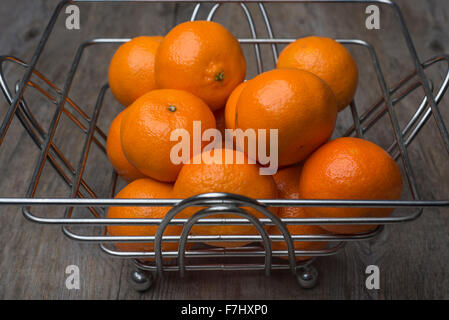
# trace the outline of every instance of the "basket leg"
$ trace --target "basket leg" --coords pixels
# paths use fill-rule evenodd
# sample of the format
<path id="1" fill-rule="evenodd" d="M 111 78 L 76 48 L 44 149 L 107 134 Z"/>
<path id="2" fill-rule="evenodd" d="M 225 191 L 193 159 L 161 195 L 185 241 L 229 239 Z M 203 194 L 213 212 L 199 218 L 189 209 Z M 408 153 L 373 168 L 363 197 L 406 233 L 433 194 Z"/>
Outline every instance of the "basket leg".
<path id="1" fill-rule="evenodd" d="M 130 280 L 131 284 L 136 291 L 143 292 L 151 288 L 155 281 L 154 276 L 148 271 L 143 270 L 138 268 L 137 268 L 131 272 L 130 276 Z"/>
<path id="2" fill-rule="evenodd" d="M 318 272 L 316 268 L 312 265 L 308 265 L 298 269 L 296 277 L 297 277 L 297 281 L 300 286 L 305 289 L 309 289 L 313 288 L 317 285 L 318 281 Z"/>

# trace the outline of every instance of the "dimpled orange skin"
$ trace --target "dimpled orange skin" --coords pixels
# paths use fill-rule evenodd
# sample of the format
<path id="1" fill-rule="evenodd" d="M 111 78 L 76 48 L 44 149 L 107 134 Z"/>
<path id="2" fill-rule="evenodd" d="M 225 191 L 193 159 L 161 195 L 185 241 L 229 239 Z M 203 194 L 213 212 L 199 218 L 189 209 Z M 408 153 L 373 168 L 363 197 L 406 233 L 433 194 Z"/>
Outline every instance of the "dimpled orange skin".
<path id="1" fill-rule="evenodd" d="M 339 199 L 362 200 L 395 200 L 400 199 L 402 191 L 402 179 L 399 167 L 386 151 L 375 144 L 362 139 L 346 137 L 337 139 L 324 145 L 308 158 L 304 165 L 300 179 L 299 192 L 302 199 Z M 392 215 L 393 209 L 387 208 L 320 208 L 316 207 L 304 209 L 308 217 L 386 217 Z M 343 225 L 323 225 L 322 228 L 337 234 L 353 234 L 367 232 L 372 230 L 377 226 L 369 225 L 357 225 L 353 226 Z"/>
<path id="2" fill-rule="evenodd" d="M 145 177 L 146 176 L 129 163 L 124 154 L 121 146 L 120 133 L 120 127 L 122 118 L 124 113 L 127 109 L 125 109 L 117 115 L 111 124 L 108 134 L 106 144 L 106 149 L 108 157 L 111 163 L 118 175 L 128 182 Z"/>
<path id="3" fill-rule="evenodd" d="M 225 118 L 226 128 L 231 129 L 235 129 L 235 118 L 236 108 L 237 102 L 243 90 L 247 83 L 247 81 L 240 83 L 234 90 L 233 90 L 226 103 L 225 110 Z"/>
<path id="4" fill-rule="evenodd" d="M 192 159 L 191 163 L 183 166 L 174 185 L 174 193 L 176 197 L 185 198 L 199 194 L 213 192 L 222 192 L 238 194 L 257 199 L 272 199 L 277 197 L 277 190 L 272 176 L 264 175 L 260 175 L 258 164 L 248 164 L 248 160 L 240 151 L 221 149 L 217 149 L 222 151 L 221 163 L 215 160 L 212 164 L 207 164 L 199 158 L 203 155 L 198 155 Z M 216 226 L 196 226 L 192 228 L 192 233 L 202 235 L 251 235 L 258 234 L 257 230 L 252 226 L 241 226 L 220 225 Z M 238 247 L 247 243 L 241 242 L 211 242 L 210 245 L 226 247 Z M 190 216 L 203 208 L 190 208 L 183 211 L 183 216 Z M 238 216 L 230 214 L 209 216 L 208 218 L 241 218 Z M 250 213 L 259 218 L 266 217 L 254 209 L 250 208 L 244 208 Z M 231 155 L 233 164 L 225 164 L 226 150 Z M 236 164 L 237 153 L 244 158 L 244 164 Z M 270 208 L 270 211 L 277 215 L 277 208 Z M 195 161 L 201 163 L 195 165 Z"/>
<path id="5" fill-rule="evenodd" d="M 300 175 L 302 170 L 302 163 L 294 165 L 281 169 L 275 174 L 273 176 L 278 192 L 279 198 L 286 199 L 299 199 L 299 191 L 298 191 Z M 285 211 L 289 211 L 291 210 L 296 211 L 297 208 L 291 207 L 287 207 L 285 208 L 279 208 L 280 212 Z"/>
<path id="6" fill-rule="evenodd" d="M 193 142 L 195 138 L 193 132 L 194 121 L 201 121 L 201 136 L 206 129 L 215 128 L 216 124 L 213 113 L 201 99 L 188 92 L 180 90 L 162 89 L 149 92 L 135 101 L 128 109 L 122 120 L 121 129 L 121 141 L 124 154 L 131 164 L 144 174 L 154 179 L 165 182 L 171 182 L 175 180 L 183 164 L 174 164 L 170 156 L 172 148 L 181 143 L 181 139 L 170 141 L 170 136 L 175 129 L 185 129 L 189 133 L 190 141 L 190 157 L 193 153 Z M 202 142 L 201 148 L 205 146 L 209 142 Z"/>
<path id="7" fill-rule="evenodd" d="M 138 179 L 128 185 L 116 195 L 115 199 L 160 199 L 173 198 L 172 185 L 160 182 L 150 179 Z M 163 219 L 170 208 L 166 207 L 110 207 L 107 214 L 107 219 Z M 107 229 L 108 234 L 114 236 L 154 236 L 158 226 L 145 226 L 129 225 L 127 226 L 108 226 Z M 154 242 L 149 243 L 116 243 L 115 245 L 120 251 L 143 252 L 149 252 L 154 251 Z M 168 226 L 163 236 L 174 235 L 180 235 L 182 231 L 182 226 Z M 162 251 L 176 251 L 178 248 L 178 243 L 174 242 L 162 242 Z"/>
<path id="8" fill-rule="evenodd" d="M 129 106 L 133 102 L 139 97 L 147 92 L 156 88 L 154 72 L 155 56 L 163 37 L 159 36 L 142 36 L 135 38 L 119 47 L 111 61 L 108 75 L 110 88 L 113 94 L 120 103 L 125 106 Z"/>
<path id="9" fill-rule="evenodd" d="M 273 177 L 275 181 L 280 199 L 300 199 L 298 190 L 302 164 L 299 164 L 279 170 Z M 328 232 L 316 225 L 287 225 L 287 228 L 291 235 L 320 235 L 327 234 Z M 325 249 L 327 242 L 323 241 L 296 241 L 294 245 L 295 250 L 310 250 L 312 251 Z M 279 218 L 306 218 L 303 207 L 287 207 L 279 209 Z M 272 249 L 278 251 L 286 251 L 287 249 L 285 242 L 272 242 Z M 272 226 L 269 230 L 270 234 L 278 235 L 282 233 L 280 231 L 276 226 Z M 307 260 L 311 258 L 307 256 L 297 256 L 297 260 Z"/>
<path id="10" fill-rule="evenodd" d="M 180 24 L 171 30 L 165 37 L 156 55 L 156 82 L 160 88 L 184 89 L 203 99 L 213 111 L 224 107 L 226 100 L 234 88 L 244 80 L 246 72 L 246 64 L 241 47 L 237 40 L 228 30 L 218 23 L 206 21 L 194 21 Z"/>
<path id="11" fill-rule="evenodd" d="M 344 46 L 329 38 L 312 36 L 312 37 L 301 38 L 290 44 L 281 52 L 277 64 L 277 68 L 296 68 L 305 70 L 315 74 L 328 83 L 337 98 L 338 104 L 338 111 L 343 110 L 353 99 L 357 88 L 358 78 L 358 71 L 357 66 L 352 56 Z"/>
<path id="12" fill-rule="evenodd" d="M 286 166 L 300 162 L 330 138 L 335 126 L 337 115 L 336 99 L 328 85 L 318 77 L 309 72 L 295 69 L 277 69 L 261 74 L 254 78 L 244 87 L 236 106 L 236 127 L 243 130 L 250 129 L 265 129 L 269 133 L 271 129 L 278 129 L 278 157 L 280 166 Z M 269 150 L 269 140 L 267 140 L 267 150 Z"/>

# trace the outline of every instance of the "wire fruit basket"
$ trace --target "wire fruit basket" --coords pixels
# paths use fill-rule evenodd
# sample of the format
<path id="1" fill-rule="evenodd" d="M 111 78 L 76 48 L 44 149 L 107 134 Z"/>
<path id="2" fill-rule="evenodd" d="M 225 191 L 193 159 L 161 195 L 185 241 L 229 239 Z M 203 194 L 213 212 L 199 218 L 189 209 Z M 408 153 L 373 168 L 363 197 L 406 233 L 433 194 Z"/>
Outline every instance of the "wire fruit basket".
<path id="1" fill-rule="evenodd" d="M 114 257 L 130 259 L 136 265 L 131 280 L 137 290 L 146 290 L 153 284 L 155 275 L 161 277 L 165 271 L 178 271 L 181 275 L 190 270 L 264 270 L 268 276 L 273 269 L 289 269 L 303 288 L 311 288 L 317 284 L 318 274 L 312 264 L 315 257 L 337 254 L 349 241 L 362 241 L 374 238 L 384 229 L 384 225 L 413 221 L 418 218 L 426 207 L 448 207 L 449 200 L 424 200 L 420 197 L 407 148 L 431 117 L 435 121 L 445 148 L 449 153 L 449 134 L 438 106 L 449 86 L 449 55 L 437 56 L 422 63 L 419 59 L 399 7 L 389 0 L 277 1 L 288 3 L 353 3 L 386 5 L 394 11 L 415 69 L 395 85 L 388 87 L 375 48 L 368 42 L 357 39 L 338 39 L 343 45 L 360 47 L 366 52 L 367 60 L 373 67 L 382 95 L 361 114 L 355 100 L 350 105 L 352 122 L 343 135 L 362 137 L 382 118 L 388 115 L 393 134 L 388 152 L 402 164 L 412 200 L 385 201 L 381 200 L 316 200 L 252 199 L 240 195 L 219 193 L 202 194 L 186 199 L 112 199 L 116 192 L 118 176 L 113 171 L 109 198 L 100 198 L 93 187 L 85 181 L 86 164 L 93 145 L 106 154 L 105 146 L 107 135 L 97 126 L 109 84 L 102 85 L 93 110 L 89 112 L 70 98 L 69 93 L 81 59 L 88 49 L 101 45 L 118 45 L 131 39 L 96 38 L 80 44 L 62 88 L 58 87 L 35 68 L 62 8 L 70 4 L 85 2 L 133 2 L 112 0 L 106 1 L 74 0 L 59 2 L 29 63 L 12 56 L 0 56 L 0 85 L 9 106 L 0 127 L 0 144 L 4 140 L 14 116 L 16 116 L 40 151 L 25 198 L 0 198 L 0 205 L 22 206 L 24 217 L 35 223 L 62 226 L 63 233 L 72 240 L 99 244 L 102 251 Z M 191 20 L 196 20 L 201 7 L 205 3 L 212 5 L 206 20 L 213 20 L 218 9 L 230 2 L 236 3 L 243 11 L 248 23 L 251 37 L 238 39 L 243 46 L 253 46 L 258 74 L 263 72 L 261 45 L 270 45 L 275 63 L 278 55 L 278 45 L 289 44 L 297 39 L 275 37 L 265 3 L 275 1 L 178 1 L 169 2 L 190 2 L 194 5 Z M 377 207 L 407 209 L 401 214 L 386 218 L 322 218 L 280 219 L 269 211 L 267 207 Z M 315 225 L 362 224 L 379 225 L 373 232 L 354 235 L 290 235 L 286 225 Z M 69 161 L 55 139 L 62 117 L 68 118 L 84 136 L 78 163 Z M 109 206 L 162 206 L 171 208 L 164 219 L 104 219 L 106 211 Z M 58 176 L 71 190 L 65 197 L 37 197 L 37 191 L 46 162 L 52 166 Z M 194 224 L 209 225 L 227 224 L 232 225 L 252 224 L 259 231 L 259 235 L 189 235 Z M 56 107 L 47 130 L 37 119 L 23 94 L 29 90 L 34 90 Z M 401 126 L 394 106 L 420 87 L 426 93 L 405 126 Z M 106 227 L 113 225 L 150 225 L 158 226 L 155 236 L 112 236 L 105 234 Z M 439 88 L 434 88 L 424 70 L 443 61 L 446 65 L 444 80 Z M 221 242 L 251 242 L 252 245 L 237 249 L 229 249 L 199 246 L 186 250 L 186 243 Z M 24 75 L 11 91 L 3 72 L 5 64 L 14 64 L 24 69 Z M 154 243 L 154 252 L 128 252 L 116 250 L 112 244 L 121 242 L 136 243 Z M 296 241 L 325 241 L 332 244 L 322 250 L 312 251 L 294 250 Z M 255 23 L 247 3 L 253 3 L 259 11 L 268 37 L 258 38 Z M 49 208 L 52 205 L 63 209 L 57 218 L 36 214 L 37 207 Z M 184 225 L 181 236 L 162 236 L 168 225 Z M 187 207 L 198 207 L 198 212 L 189 219 L 178 219 L 175 215 Z M 179 251 L 162 251 L 162 241 L 179 242 Z M 271 242 L 285 241 L 287 251 L 272 250 Z M 280 231 L 279 235 L 266 234 L 265 225 L 276 225 Z M 254 208 L 265 216 L 259 220 L 242 208 Z M 85 208 L 91 216 L 78 217 L 75 213 L 75 208 Z M 206 218 L 211 215 L 219 215 L 233 213 L 241 218 Z M 305 262 L 296 261 L 298 256 L 313 257 Z M 158 2 L 153 0 L 142 0 L 139 2 Z"/>

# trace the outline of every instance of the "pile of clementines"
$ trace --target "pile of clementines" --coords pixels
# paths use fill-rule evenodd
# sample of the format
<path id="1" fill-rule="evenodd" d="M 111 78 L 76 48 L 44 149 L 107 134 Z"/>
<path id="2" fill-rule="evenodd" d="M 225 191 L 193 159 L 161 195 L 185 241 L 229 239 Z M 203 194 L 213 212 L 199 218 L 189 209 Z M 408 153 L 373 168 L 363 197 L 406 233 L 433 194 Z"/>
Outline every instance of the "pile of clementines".
<path id="1" fill-rule="evenodd" d="M 257 199 L 400 199 L 402 191 L 402 179 L 400 169 L 392 158 L 380 147 L 366 140 L 348 137 L 329 141 L 333 133 L 338 113 L 350 104 L 357 89 L 358 71 L 354 59 L 344 46 L 329 38 L 317 37 L 301 38 L 287 46 L 280 54 L 276 68 L 245 81 L 246 62 L 238 40 L 223 26 L 215 22 L 196 21 L 179 24 L 164 37 L 137 37 L 122 45 L 113 56 L 109 70 L 109 83 L 112 93 L 125 108 L 112 122 L 107 139 L 107 152 L 114 169 L 129 184 L 117 194 L 116 198 L 184 198 L 208 192 L 224 192 L 238 194 Z M 191 141 L 189 159 L 186 163 L 173 163 L 171 153 L 177 142 L 170 138 L 175 130 L 182 129 L 194 139 L 194 122 L 201 123 L 201 134 L 210 129 L 267 129 L 278 129 L 278 157 L 279 171 L 273 175 L 261 175 L 259 170 L 263 161 L 257 156 L 252 162 L 245 148 L 234 147 L 223 152 L 222 141 L 201 142 L 198 148 L 193 147 L 195 142 Z M 376 208 L 290 208 L 269 208 L 279 218 L 330 217 L 383 217 L 391 215 L 392 209 Z M 369 231 L 376 227 L 371 225 L 299 226 L 289 225 L 288 229 L 292 235 L 336 233 L 341 234 L 355 234 Z M 110 207 L 107 218 L 163 218 L 170 209 L 165 207 Z M 257 235 L 256 229 L 249 225 L 233 226 L 229 225 L 209 226 L 193 226 L 192 233 L 199 235 Z M 115 236 L 147 236 L 155 234 L 157 226 L 109 226 L 108 233 Z M 117 249 L 128 251 L 153 251 L 153 243 L 117 243 Z M 295 242 L 296 250 L 319 250 L 326 246 L 326 242 Z M 169 226 L 163 235 L 180 235 L 183 226 Z M 175 218 L 188 218 L 200 208 L 186 208 Z M 231 247 L 246 245 L 240 242 L 213 242 L 214 246 Z M 162 250 L 177 250 L 178 243 L 164 241 Z M 225 154 L 245 159 L 244 163 L 226 161 Z M 285 242 L 273 242 L 273 250 L 285 250 Z M 206 152 L 217 155 L 210 161 L 204 161 Z M 256 209 L 246 209 L 256 217 L 263 217 Z M 280 234 L 276 227 L 271 227 L 269 233 Z M 211 151 L 210 144 L 215 142 L 220 145 Z"/>

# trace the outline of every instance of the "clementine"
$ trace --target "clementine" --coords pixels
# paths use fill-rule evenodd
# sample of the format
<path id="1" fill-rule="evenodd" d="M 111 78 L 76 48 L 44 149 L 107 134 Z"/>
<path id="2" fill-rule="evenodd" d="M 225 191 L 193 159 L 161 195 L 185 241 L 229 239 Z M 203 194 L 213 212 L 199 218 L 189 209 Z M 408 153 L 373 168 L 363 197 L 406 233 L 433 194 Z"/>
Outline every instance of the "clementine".
<path id="1" fill-rule="evenodd" d="M 284 199 L 300 199 L 298 190 L 302 164 L 288 167 L 280 170 L 273 176 L 278 190 L 279 198 Z M 328 233 L 317 225 L 298 225 L 288 224 L 287 228 L 291 235 L 321 235 Z M 295 250 L 306 251 L 312 251 L 323 250 L 328 243 L 324 241 L 294 241 L 294 246 Z M 306 218 L 303 207 L 281 207 L 279 210 L 279 218 Z M 276 251 L 286 251 L 287 249 L 285 242 L 272 242 L 272 249 Z M 275 225 L 270 228 L 270 234 L 277 235 L 281 234 L 280 230 Z M 307 260 L 311 258 L 307 256 L 298 256 L 296 260 Z"/>
<path id="2" fill-rule="evenodd" d="M 233 90 L 226 103 L 225 110 L 225 118 L 226 128 L 233 129 L 235 129 L 235 118 L 236 108 L 237 102 L 240 96 L 243 89 L 246 85 L 247 81 L 240 83 L 234 90 Z"/>
<path id="3" fill-rule="evenodd" d="M 399 167 L 390 155 L 380 147 L 373 143 L 359 138 L 346 137 L 337 139 L 324 145 L 308 158 L 304 165 L 300 179 L 299 192 L 302 199 L 339 199 L 362 200 L 395 200 L 401 198 L 402 188 L 402 179 Z M 387 208 L 330 208 L 311 207 L 305 209 L 307 216 L 314 217 L 386 217 L 392 215 L 393 209 Z M 344 234 L 352 234 L 365 232 L 373 230 L 376 226 L 370 225 L 323 225 L 322 228 L 335 233 Z"/>
<path id="4" fill-rule="evenodd" d="M 119 47 L 112 59 L 109 68 L 108 79 L 109 77 L 109 85 L 113 94 L 119 102 L 125 106 L 129 106 L 133 102 L 139 97 L 151 90 L 156 89 L 154 70 L 154 64 L 156 52 L 163 38 L 160 36 L 142 36 L 133 39 Z"/>
<path id="5" fill-rule="evenodd" d="M 225 111 L 223 108 L 214 112 L 214 114 L 216 121 L 216 129 L 220 132 L 222 140 L 224 142 L 226 125 L 225 122 Z"/>
<path id="6" fill-rule="evenodd" d="M 333 91 L 338 101 L 338 110 L 340 111 L 350 104 L 354 97 L 357 88 L 358 76 L 358 71 L 357 66 L 352 56 L 344 46 L 334 40 L 329 38 L 312 36 L 312 37 L 301 38 L 290 44 L 281 52 L 277 64 L 277 68 L 296 68 L 305 70 L 313 73 L 326 81 Z"/>
<path id="7" fill-rule="evenodd" d="M 195 151 L 196 137 L 193 131 L 197 124 L 200 136 L 207 130 L 216 126 L 214 115 L 201 99 L 186 91 L 169 89 L 161 89 L 152 91 L 138 98 L 128 109 L 122 120 L 121 129 L 121 141 L 124 153 L 129 162 L 141 172 L 148 176 L 161 181 L 170 182 L 175 180 L 183 163 L 176 163 L 172 158 L 172 149 L 177 145 L 185 141 L 173 141 L 172 135 L 176 130 L 181 133 L 188 133 L 188 141 L 190 148 L 190 155 L 181 155 L 189 159 L 193 152 L 201 152 L 206 142 L 202 142 L 198 151 Z"/>
<path id="8" fill-rule="evenodd" d="M 116 195 L 115 199 L 134 199 L 173 198 L 172 185 L 145 178 L 147 179 L 139 179 L 132 182 L 124 188 Z M 107 218 L 114 219 L 163 219 L 170 208 L 166 207 L 110 207 L 107 214 Z M 107 227 L 108 234 L 114 236 L 154 236 L 157 230 L 158 225 L 129 225 L 125 226 L 111 225 Z M 150 252 L 154 251 L 154 242 L 148 243 L 116 243 L 115 245 L 120 251 L 143 252 Z M 173 236 L 180 235 L 182 231 L 182 226 L 168 226 L 164 232 L 164 236 Z M 178 242 L 170 242 L 162 241 L 162 251 L 176 251 L 178 248 Z"/>
<path id="9" fill-rule="evenodd" d="M 199 194 L 213 192 L 221 192 L 238 194 L 257 199 L 276 198 L 277 194 L 276 186 L 272 177 L 267 175 L 260 175 L 258 164 L 248 164 L 248 160 L 243 153 L 234 150 L 224 149 L 216 149 L 210 153 L 206 151 L 195 156 L 190 163 L 183 166 L 174 185 L 174 193 L 176 197 L 185 198 Z M 258 233 L 254 226 L 246 225 L 218 225 L 216 226 L 195 226 L 191 229 L 194 234 L 209 235 L 253 235 Z M 234 247 L 244 245 L 244 242 L 214 242 L 209 244 L 225 247 Z M 265 217 L 263 214 L 252 208 L 244 208 L 251 214 L 259 218 Z M 192 207 L 184 210 L 183 215 L 190 216 L 201 209 Z M 241 218 L 232 214 L 225 214 L 223 215 L 213 215 L 208 218 Z M 226 163 L 226 155 L 227 151 L 231 155 L 232 163 Z M 204 157 L 206 153 L 212 156 L 212 161 L 205 161 Z M 237 164 L 237 157 L 241 157 L 245 160 L 243 164 Z M 277 213 L 276 208 L 269 209 L 274 213 Z"/>
<path id="10" fill-rule="evenodd" d="M 337 115 L 336 99 L 332 91 L 326 83 L 310 72 L 294 69 L 276 69 L 259 75 L 249 81 L 242 91 L 236 107 L 236 127 L 243 130 L 252 129 L 264 129 L 268 132 L 272 129 L 278 129 L 278 162 L 280 166 L 286 166 L 300 162 L 330 138 L 335 126 Z M 268 142 L 267 151 L 271 148 Z"/>
<path id="11" fill-rule="evenodd" d="M 127 109 L 125 109 L 117 115 L 111 124 L 108 134 L 106 143 L 106 147 L 107 155 L 111 163 L 118 175 L 128 182 L 145 177 L 146 176 L 129 163 L 124 154 L 122 149 L 120 137 L 120 128 L 123 115 Z"/>
<path id="12" fill-rule="evenodd" d="M 234 88 L 244 80 L 246 72 L 246 62 L 237 39 L 224 27 L 218 23 L 207 21 L 192 21 L 180 24 L 171 30 L 165 37 L 156 55 L 156 82 L 161 88 L 184 89 L 196 95 L 204 100 L 213 111 L 224 107 L 227 98 Z"/>

